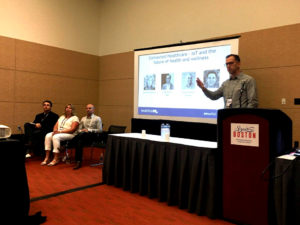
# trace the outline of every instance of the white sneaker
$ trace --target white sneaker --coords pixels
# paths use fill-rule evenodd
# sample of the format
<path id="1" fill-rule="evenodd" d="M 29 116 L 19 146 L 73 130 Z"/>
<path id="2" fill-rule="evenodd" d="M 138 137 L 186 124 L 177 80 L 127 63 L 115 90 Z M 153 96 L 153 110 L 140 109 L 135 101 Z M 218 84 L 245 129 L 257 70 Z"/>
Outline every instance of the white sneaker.
<path id="1" fill-rule="evenodd" d="M 30 158 L 31 156 L 28 152 L 25 157 L 26 158 Z"/>

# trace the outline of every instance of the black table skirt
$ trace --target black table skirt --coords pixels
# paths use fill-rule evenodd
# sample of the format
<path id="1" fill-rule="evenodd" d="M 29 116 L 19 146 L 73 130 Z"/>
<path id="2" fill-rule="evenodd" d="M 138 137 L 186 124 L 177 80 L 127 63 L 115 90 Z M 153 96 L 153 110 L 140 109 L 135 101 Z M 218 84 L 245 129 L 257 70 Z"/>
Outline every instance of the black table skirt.
<path id="1" fill-rule="evenodd" d="M 1 161 L 0 165 L 1 177 L 1 185 L 2 195 L 1 202 L 3 206 L 1 210 L 1 218 L 4 221 L 10 221 L 12 225 L 14 220 L 19 220 L 28 216 L 30 204 L 29 197 L 29 191 L 25 166 L 25 158 L 24 149 L 20 141 L 11 139 L 0 140 Z"/>
<path id="2" fill-rule="evenodd" d="M 221 216 L 221 169 L 220 152 L 216 149 L 203 148 L 164 142 L 159 142 L 142 139 L 114 136 L 108 136 L 103 172 L 103 182 L 109 185 L 114 185 L 128 191 L 140 193 L 142 195 L 146 195 L 151 198 L 158 198 L 159 201 L 166 201 L 168 205 L 178 205 L 179 208 L 186 209 L 190 212 L 194 212 L 200 215 L 205 215 L 211 218 L 215 218 Z"/>
<path id="3" fill-rule="evenodd" d="M 274 180 L 274 199 L 277 223 L 275 224 L 282 225 L 291 225 L 300 224 L 300 159 L 293 160 L 289 160 L 278 158 L 275 161 L 275 176 L 278 176 Z"/>

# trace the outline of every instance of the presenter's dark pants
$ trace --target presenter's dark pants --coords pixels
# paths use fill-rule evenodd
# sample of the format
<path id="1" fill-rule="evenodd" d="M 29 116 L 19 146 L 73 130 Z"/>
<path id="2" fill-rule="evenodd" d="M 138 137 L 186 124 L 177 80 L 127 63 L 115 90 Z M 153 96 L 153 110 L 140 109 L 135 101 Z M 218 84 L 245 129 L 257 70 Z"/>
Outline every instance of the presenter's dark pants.
<path id="1" fill-rule="evenodd" d="M 75 160 L 80 162 L 82 161 L 83 149 L 86 146 L 90 146 L 94 140 L 95 141 L 97 138 L 97 133 L 87 132 L 82 132 L 78 134 L 72 139 L 72 144 L 74 144 L 76 150 L 75 155 Z"/>
<path id="2" fill-rule="evenodd" d="M 28 144 L 29 144 L 29 146 L 32 150 L 34 154 L 35 155 L 40 156 L 44 154 L 44 142 L 45 136 L 47 132 L 41 129 L 39 129 L 35 128 L 35 125 L 29 123 L 25 123 L 24 125 L 25 137 L 25 143 Z"/>

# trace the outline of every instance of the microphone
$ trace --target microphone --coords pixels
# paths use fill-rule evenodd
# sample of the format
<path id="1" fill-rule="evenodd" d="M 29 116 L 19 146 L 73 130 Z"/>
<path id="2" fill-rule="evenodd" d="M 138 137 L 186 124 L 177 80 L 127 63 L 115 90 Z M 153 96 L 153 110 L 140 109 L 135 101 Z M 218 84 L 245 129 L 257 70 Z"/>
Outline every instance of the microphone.
<path id="1" fill-rule="evenodd" d="M 296 141 L 294 143 L 294 148 L 293 148 L 295 152 L 294 151 L 294 156 L 300 156 L 300 152 L 299 143 L 300 142 Z"/>
<path id="2" fill-rule="evenodd" d="M 24 134 L 23 133 L 22 127 L 18 125 L 17 127 L 20 132 L 20 134 Z"/>

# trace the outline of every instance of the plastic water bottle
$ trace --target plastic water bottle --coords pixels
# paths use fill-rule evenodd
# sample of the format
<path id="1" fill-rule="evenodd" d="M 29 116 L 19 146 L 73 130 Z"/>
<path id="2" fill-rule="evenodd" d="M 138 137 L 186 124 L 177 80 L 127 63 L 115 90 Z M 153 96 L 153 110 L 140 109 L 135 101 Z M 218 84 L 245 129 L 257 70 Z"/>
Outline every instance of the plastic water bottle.
<path id="1" fill-rule="evenodd" d="M 165 125 L 163 122 L 161 125 L 161 138 L 164 139 L 165 135 Z"/>
<path id="2" fill-rule="evenodd" d="M 167 122 L 166 124 L 162 123 L 161 126 L 161 138 L 165 140 L 168 140 L 170 136 L 170 126 Z"/>

